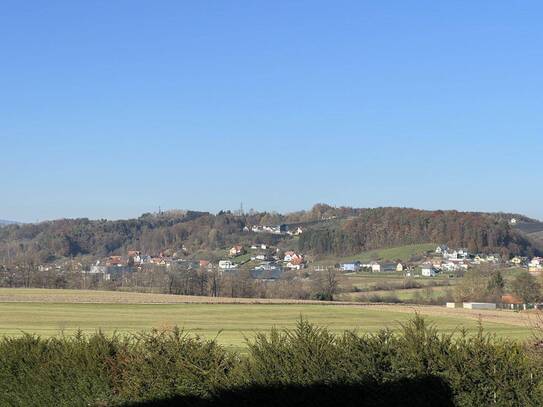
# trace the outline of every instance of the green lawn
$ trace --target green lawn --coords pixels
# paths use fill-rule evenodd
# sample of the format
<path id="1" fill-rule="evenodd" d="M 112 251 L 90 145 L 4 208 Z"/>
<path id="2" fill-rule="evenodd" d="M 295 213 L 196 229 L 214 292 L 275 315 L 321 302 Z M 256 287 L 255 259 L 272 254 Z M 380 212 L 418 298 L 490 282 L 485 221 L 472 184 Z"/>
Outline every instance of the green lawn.
<path id="1" fill-rule="evenodd" d="M 57 335 L 61 332 L 68 334 L 80 329 L 86 332 L 93 332 L 100 329 L 107 333 L 118 332 L 134 332 L 154 328 L 170 328 L 174 326 L 184 327 L 193 332 L 209 338 L 218 336 L 219 342 L 230 348 L 243 348 L 246 337 L 251 337 L 255 331 L 268 331 L 272 326 L 293 327 L 301 316 L 317 324 L 328 327 L 336 332 L 352 329 L 362 332 L 374 332 L 386 326 L 397 329 L 399 322 L 405 321 L 412 316 L 407 313 L 397 312 L 368 307 L 332 305 L 269 305 L 235 304 L 159 304 L 155 305 L 141 304 L 90 304 L 22 303 L 0 303 L 0 335 L 19 335 L 23 332 L 35 333 L 46 336 Z M 449 332 L 461 326 L 474 330 L 478 324 L 475 320 L 464 318 L 460 315 L 454 317 L 441 315 L 429 317 L 441 330 Z M 489 322 L 483 325 L 490 332 L 515 338 L 525 338 L 532 332 L 527 328 L 506 324 Z"/>
<path id="2" fill-rule="evenodd" d="M 400 284 L 404 282 L 406 278 L 402 273 L 381 273 L 359 272 L 355 272 L 353 273 L 346 273 L 342 275 L 343 284 L 345 284 L 360 288 L 370 288 L 380 283 L 389 283 Z M 450 284 L 455 284 L 457 279 L 449 279 L 448 275 L 444 274 L 441 274 L 435 277 L 427 277 L 417 276 L 415 279 L 413 276 L 414 281 L 425 286 L 446 281 Z"/>
<path id="3" fill-rule="evenodd" d="M 424 244 L 416 244 L 384 249 L 373 250 L 360 253 L 356 255 L 343 257 L 329 257 L 316 261 L 315 263 L 324 265 L 349 262 L 357 260 L 363 262 L 375 260 L 384 260 L 394 261 L 398 259 L 404 262 L 409 261 L 410 258 L 415 255 L 422 255 L 429 251 L 433 251 L 437 245 L 433 243 L 426 243 Z"/>

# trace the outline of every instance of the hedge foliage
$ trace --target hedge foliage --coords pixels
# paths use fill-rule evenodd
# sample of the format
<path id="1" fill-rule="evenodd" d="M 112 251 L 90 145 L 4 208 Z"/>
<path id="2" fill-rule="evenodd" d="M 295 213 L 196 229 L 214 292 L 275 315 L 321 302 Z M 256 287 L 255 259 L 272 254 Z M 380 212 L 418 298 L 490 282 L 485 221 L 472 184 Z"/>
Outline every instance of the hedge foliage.
<path id="1" fill-rule="evenodd" d="M 268 334 L 261 333 L 248 343 L 247 355 L 227 351 L 213 340 L 206 340 L 177 329 L 165 332 L 155 331 L 129 336 L 95 334 L 88 336 L 80 333 L 70 337 L 42 338 L 32 335 L 2 339 L 0 343 L 0 406 L 97 406 L 122 405 L 178 399 L 184 397 L 211 403 L 238 393 L 246 390 L 244 398 L 261 397 L 270 388 L 274 395 L 266 398 L 273 405 L 287 405 L 276 397 L 287 388 L 292 399 L 315 387 L 325 397 L 336 388 L 363 386 L 364 393 L 386 393 L 386 388 L 397 389 L 400 382 L 402 388 L 397 393 L 402 401 L 420 399 L 422 393 L 435 397 L 450 397 L 452 406 L 543 406 L 543 371 L 539 355 L 518 342 L 494 337 L 480 332 L 474 336 L 461 331 L 454 334 L 441 334 L 423 318 L 416 316 L 397 333 L 385 329 L 375 334 L 358 335 L 354 331 L 336 335 L 325 329 L 301 320 L 293 331 L 274 329 Z M 446 388 L 433 386 L 433 379 L 440 381 Z M 347 391 L 341 391 L 339 398 L 346 397 Z"/>

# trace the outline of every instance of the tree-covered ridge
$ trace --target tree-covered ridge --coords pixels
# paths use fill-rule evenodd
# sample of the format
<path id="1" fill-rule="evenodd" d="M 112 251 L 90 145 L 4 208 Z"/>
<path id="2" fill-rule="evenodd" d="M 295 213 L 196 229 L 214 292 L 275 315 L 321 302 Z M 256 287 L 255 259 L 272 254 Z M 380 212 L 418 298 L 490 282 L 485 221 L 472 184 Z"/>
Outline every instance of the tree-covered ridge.
<path id="1" fill-rule="evenodd" d="M 402 208 L 378 208 L 362 210 L 355 218 L 347 220 L 337 228 L 310 229 L 300 237 L 299 246 L 301 250 L 314 252 L 318 254 L 328 254 L 347 255 L 378 248 L 430 242 L 439 242 L 454 247 L 466 247 L 471 253 L 494 252 L 505 256 L 520 254 L 533 255 L 537 250 L 529 240 L 520 233 L 514 230 L 502 214 L 491 214 L 453 211 L 430 211 Z"/>
<path id="2" fill-rule="evenodd" d="M 338 208 L 323 204 L 317 204 L 311 210 L 285 214 L 252 211 L 246 214 L 235 214 L 229 211 L 216 214 L 191 211 L 172 211 L 156 214 L 145 214 L 136 219 L 110 221 L 106 220 L 64 219 L 33 224 L 13 225 L 0 228 L 0 260 L 5 261 L 23 257 L 37 263 L 42 263 L 65 257 L 73 257 L 86 255 L 98 257 L 114 254 L 122 254 L 131 249 L 154 255 L 167 251 L 185 251 L 192 253 L 202 250 L 224 249 L 236 244 L 248 244 L 258 242 L 276 244 L 282 241 L 287 245 L 297 246 L 304 252 L 318 255 L 331 254 L 354 254 L 365 250 L 410 244 L 438 242 L 447 244 L 452 247 L 465 247 L 474 252 L 495 252 L 503 255 L 520 254 L 531 255 L 537 252 L 531 241 L 509 224 L 509 215 L 450 211 L 430 211 L 402 208 L 386 208 L 366 209 L 342 207 Z M 304 230 L 297 243 L 288 235 L 254 234 L 245 228 L 255 225 L 279 225 L 302 226 Z"/>

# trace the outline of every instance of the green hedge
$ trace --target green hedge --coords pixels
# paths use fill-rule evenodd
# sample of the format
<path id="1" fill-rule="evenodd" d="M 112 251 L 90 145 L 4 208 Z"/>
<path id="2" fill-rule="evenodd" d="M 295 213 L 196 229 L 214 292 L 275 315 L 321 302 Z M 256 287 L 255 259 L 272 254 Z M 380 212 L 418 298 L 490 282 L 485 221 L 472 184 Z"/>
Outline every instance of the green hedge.
<path id="1" fill-rule="evenodd" d="M 414 400 L 426 391 L 434 397 L 449 397 L 456 406 L 543 406 L 543 374 L 539 356 L 517 342 L 495 338 L 480 332 L 473 336 L 460 331 L 454 335 L 441 334 L 418 315 L 402 327 L 399 333 L 383 330 L 376 334 L 360 336 L 350 331 L 338 336 L 302 320 L 294 330 L 274 330 L 269 334 L 259 334 L 248 345 L 248 355 L 241 355 L 225 350 L 214 341 L 209 341 L 179 330 L 164 332 L 155 331 L 131 336 L 77 335 L 69 337 L 45 338 L 29 335 L 17 338 L 3 338 L 0 343 L 0 406 L 101 406 L 176 400 L 190 400 L 190 404 L 220 402 L 221 398 L 240 400 L 258 399 L 271 388 L 275 397 L 266 397 L 270 405 L 289 405 L 278 397 L 283 390 L 290 400 L 314 390 L 324 398 L 335 392 L 340 399 L 349 397 L 349 390 L 368 401 L 380 393 L 382 397 L 397 397 Z M 449 390 L 442 390 L 438 383 L 431 389 L 432 377 Z M 385 389 L 401 389 L 395 393 Z"/>

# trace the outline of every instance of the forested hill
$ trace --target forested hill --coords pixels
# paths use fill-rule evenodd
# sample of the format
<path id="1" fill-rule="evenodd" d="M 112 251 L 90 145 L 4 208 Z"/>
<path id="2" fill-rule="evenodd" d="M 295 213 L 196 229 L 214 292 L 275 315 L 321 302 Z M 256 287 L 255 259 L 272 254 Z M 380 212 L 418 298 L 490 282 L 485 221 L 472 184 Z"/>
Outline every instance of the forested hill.
<path id="1" fill-rule="evenodd" d="M 302 211 L 288 214 L 264 213 L 235 214 L 228 211 L 215 214 L 191 211 L 173 211 L 157 214 L 145 214 L 136 219 L 114 221 L 81 219 L 64 219 L 35 224 L 11 225 L 0 228 L 0 262 L 9 259 L 28 259 L 39 264 L 60 258 L 83 256 L 99 257 L 114 254 L 124 254 L 128 249 L 140 250 L 147 254 L 155 255 L 162 252 L 175 252 L 194 253 L 204 250 L 226 249 L 234 244 L 266 243 L 277 244 L 317 255 L 334 254 L 352 254 L 371 249 L 418 243 L 443 243 L 455 247 L 466 247 L 474 252 L 496 252 L 504 255 L 521 254 L 530 255 L 538 253 L 538 249 L 527 235 L 510 225 L 510 215 L 449 211 L 429 211 L 401 208 L 360 209 L 343 207 L 338 208 L 318 203 L 310 211 Z M 279 224 L 302 225 L 304 231 L 299 238 L 286 235 L 273 235 L 243 231 L 245 226 Z M 527 224 L 533 220 L 515 215 Z"/>
<path id="2" fill-rule="evenodd" d="M 302 235 L 299 242 L 301 250 L 311 251 L 318 254 L 326 254 L 331 253 L 341 255 L 357 253 L 361 251 L 393 246 L 431 242 L 443 243 L 453 247 L 465 247 L 472 253 L 485 252 L 499 253 L 504 256 L 520 254 L 531 255 L 539 252 L 539 247 L 523 233 L 510 225 L 511 216 L 506 214 L 498 214 L 451 211 L 430 211 L 402 208 L 378 208 L 365 210 L 357 216 L 346 221 L 336 228 L 315 228 Z M 535 221 L 522 217 L 525 222 Z"/>

